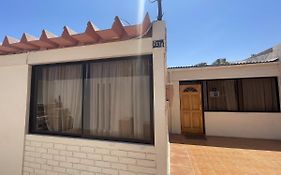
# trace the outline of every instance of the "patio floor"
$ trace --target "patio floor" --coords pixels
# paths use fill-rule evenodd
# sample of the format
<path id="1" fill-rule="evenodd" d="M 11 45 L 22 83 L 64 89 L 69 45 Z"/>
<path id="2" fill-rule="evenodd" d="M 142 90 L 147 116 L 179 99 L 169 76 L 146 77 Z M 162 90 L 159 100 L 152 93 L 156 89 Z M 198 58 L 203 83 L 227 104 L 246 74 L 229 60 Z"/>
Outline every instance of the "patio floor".
<path id="1" fill-rule="evenodd" d="M 227 138 L 219 137 L 193 138 L 187 138 L 181 135 L 170 135 L 171 149 L 171 175 L 245 175 L 281 175 L 281 141 L 260 140 L 254 139 L 247 139 Z"/>

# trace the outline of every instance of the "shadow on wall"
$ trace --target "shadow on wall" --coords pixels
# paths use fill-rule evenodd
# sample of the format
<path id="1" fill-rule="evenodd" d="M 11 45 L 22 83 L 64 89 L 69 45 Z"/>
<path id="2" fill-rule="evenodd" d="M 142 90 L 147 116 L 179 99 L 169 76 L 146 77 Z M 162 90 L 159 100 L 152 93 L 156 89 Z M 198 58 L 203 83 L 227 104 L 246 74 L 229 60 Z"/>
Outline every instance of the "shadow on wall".
<path id="1" fill-rule="evenodd" d="M 205 137 L 193 137 L 181 135 L 174 134 L 170 134 L 170 142 L 173 143 L 184 144 L 195 145 L 206 146 L 215 147 L 232 148 L 243 149 L 256 150 L 277 151 L 281 151 L 281 140 L 271 140 L 251 139 L 239 138 L 219 137 L 209 137 L 211 136 Z"/>

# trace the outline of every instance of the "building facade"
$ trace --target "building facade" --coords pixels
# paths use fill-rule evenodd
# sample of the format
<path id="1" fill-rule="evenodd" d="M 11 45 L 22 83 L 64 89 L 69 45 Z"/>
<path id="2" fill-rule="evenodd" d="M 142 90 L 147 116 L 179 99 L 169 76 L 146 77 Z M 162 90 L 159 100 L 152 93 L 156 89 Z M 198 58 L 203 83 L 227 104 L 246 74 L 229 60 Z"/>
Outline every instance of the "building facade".
<path id="1" fill-rule="evenodd" d="M 151 23 L 147 14 L 143 24 L 124 27 L 117 16 L 110 30 L 98 30 L 89 22 L 85 33 L 77 34 L 66 26 L 62 35 L 58 37 L 44 30 L 40 39 L 24 34 L 20 42 L 7 37 L 0 47 L 0 77 L 1 83 L 0 92 L 0 111 L 1 115 L 0 140 L 0 174 L 23 175 L 44 174 L 76 174 L 139 174 L 169 174 L 169 164 L 168 127 L 165 107 L 166 57 L 166 48 L 164 44 L 154 48 L 154 41 L 166 42 L 166 28 L 164 22 L 158 21 Z"/>
<path id="2" fill-rule="evenodd" d="M 253 56 L 246 60 L 228 65 L 220 66 L 190 67 L 178 67 L 168 69 L 169 78 L 168 91 L 168 99 L 170 104 L 169 123 L 169 129 L 171 133 L 182 134 L 195 134 L 211 136 L 240 137 L 266 139 L 281 139 L 281 128 L 280 124 L 281 120 L 280 106 L 281 70 L 280 68 L 281 46 L 279 45 Z"/>

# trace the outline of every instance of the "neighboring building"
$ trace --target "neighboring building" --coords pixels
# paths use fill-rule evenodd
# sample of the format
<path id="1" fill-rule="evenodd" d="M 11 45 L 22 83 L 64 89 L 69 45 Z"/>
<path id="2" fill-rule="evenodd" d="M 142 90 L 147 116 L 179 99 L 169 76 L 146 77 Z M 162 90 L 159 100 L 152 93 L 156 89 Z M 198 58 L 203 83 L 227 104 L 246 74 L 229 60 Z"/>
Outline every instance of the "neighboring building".
<path id="1" fill-rule="evenodd" d="M 7 36 L 0 48 L 0 112 L 1 116 L 0 129 L 0 175 L 67 174 L 83 175 L 94 174 L 128 174 L 132 175 L 149 174 L 163 175 L 169 173 L 169 167 L 168 124 L 165 107 L 166 57 L 166 28 L 164 22 L 158 21 L 151 23 L 148 14 L 141 25 L 123 26 L 117 16 L 111 29 L 98 30 L 90 21 L 85 32 L 77 34 L 66 26 L 60 37 L 44 30 L 39 40 L 25 33 L 19 42 Z"/>
<path id="2" fill-rule="evenodd" d="M 216 66 L 208 66 L 172 67 L 168 69 L 168 76 L 169 82 L 167 88 L 167 99 L 170 103 L 169 122 L 169 129 L 171 133 L 197 134 L 201 135 L 214 136 L 239 137 L 267 139 L 281 139 L 281 115 L 280 111 L 281 73 L 281 45 L 279 45 L 239 62 Z"/>

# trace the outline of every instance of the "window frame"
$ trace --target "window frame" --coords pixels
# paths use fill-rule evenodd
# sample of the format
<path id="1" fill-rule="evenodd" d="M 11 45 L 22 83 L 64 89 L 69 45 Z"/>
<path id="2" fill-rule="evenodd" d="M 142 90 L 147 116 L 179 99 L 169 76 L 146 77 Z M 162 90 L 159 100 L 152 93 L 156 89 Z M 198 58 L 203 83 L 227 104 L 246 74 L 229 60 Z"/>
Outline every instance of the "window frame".
<path id="1" fill-rule="evenodd" d="M 238 78 L 220 79 L 213 79 L 201 80 L 199 81 L 206 82 L 206 87 L 207 89 L 203 91 L 208 93 L 208 85 L 208 81 L 212 81 L 216 80 L 217 81 L 222 80 L 220 81 L 229 80 L 235 80 L 236 82 L 236 93 L 237 97 L 238 109 L 237 111 L 235 110 L 210 110 L 208 104 L 209 100 L 209 97 L 207 93 L 207 97 L 205 100 L 207 101 L 206 103 L 207 105 L 203 107 L 205 112 L 240 112 L 247 113 L 245 112 L 254 113 L 279 113 L 281 112 L 280 105 L 280 97 L 278 83 L 278 77 L 252 77 L 248 78 Z M 278 108 L 277 111 L 255 111 L 241 110 L 241 95 L 239 92 L 239 81 L 242 82 L 239 80 L 256 79 L 263 79 L 266 78 L 274 79 L 276 85 L 277 103 Z"/>
<path id="2" fill-rule="evenodd" d="M 238 79 L 219 79 L 213 80 L 214 79 L 210 80 L 205 80 L 206 84 L 206 89 L 204 90 L 207 94 L 206 95 L 207 100 L 205 101 L 207 101 L 206 104 L 207 111 L 211 111 L 214 112 L 212 111 L 220 112 L 218 111 L 225 112 L 223 111 L 232 112 L 239 112 L 240 110 L 240 106 L 239 102 L 240 102 L 239 96 L 238 83 Z M 237 108 L 239 110 L 210 110 L 209 107 L 209 101 L 210 103 L 209 95 L 209 91 L 208 91 L 209 89 L 208 82 L 213 81 L 227 81 L 229 80 L 233 80 L 234 82 L 235 93 L 237 101 L 236 100 Z M 204 105 L 204 109 L 205 111 L 205 107 Z"/>
<path id="3" fill-rule="evenodd" d="M 34 65 L 32 66 L 31 85 L 30 92 L 29 121 L 28 133 L 37 135 L 56 136 L 63 137 L 76 138 L 96 140 L 111 141 L 130 143 L 147 144 L 151 145 L 155 145 L 154 117 L 154 79 L 153 74 L 154 76 L 153 63 L 153 54 L 148 54 L 146 55 L 139 55 L 123 57 L 105 58 L 100 59 L 96 60 L 80 61 L 72 62 L 58 63 L 50 64 Z M 84 120 L 84 109 L 85 81 L 87 78 L 87 66 L 91 63 L 106 62 L 126 60 L 131 59 L 139 59 L 137 58 L 144 59 L 148 59 L 149 63 L 150 70 L 149 74 L 150 92 L 149 90 L 150 96 L 150 124 L 151 136 L 149 140 L 145 140 L 130 138 L 109 137 L 103 136 L 91 136 L 83 134 Z M 82 68 L 82 106 L 81 133 L 64 133 L 56 131 L 39 131 L 35 129 L 36 123 L 36 114 L 35 116 L 36 108 L 38 87 L 38 83 L 36 80 L 36 70 L 41 68 L 46 67 L 57 65 L 71 65 L 74 64 L 81 64 Z"/>

